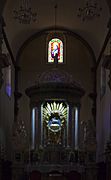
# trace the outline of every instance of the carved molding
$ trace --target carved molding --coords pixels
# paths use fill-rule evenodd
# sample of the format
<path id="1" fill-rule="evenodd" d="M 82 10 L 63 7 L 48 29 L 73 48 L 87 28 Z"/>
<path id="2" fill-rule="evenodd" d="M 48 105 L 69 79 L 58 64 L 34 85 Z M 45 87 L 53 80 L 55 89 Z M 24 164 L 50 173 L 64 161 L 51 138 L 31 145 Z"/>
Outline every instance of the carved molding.
<path id="1" fill-rule="evenodd" d="M 107 142 L 105 152 L 106 163 L 107 162 L 111 162 L 111 140 L 110 140 L 108 141 Z"/>
<path id="2" fill-rule="evenodd" d="M 22 96 L 23 95 L 19 92 L 18 91 L 14 92 L 15 101 L 14 106 L 14 116 L 15 116 L 14 120 L 16 123 L 18 116 L 19 108 L 18 101 Z"/>
<path id="3" fill-rule="evenodd" d="M 2 76 L 3 76 L 2 72 L 2 68 L 4 68 L 8 66 L 9 66 L 9 62 L 8 57 L 4 54 L 0 53 L 0 88 L 1 88 L 3 83 L 3 79 Z"/>
<path id="4" fill-rule="evenodd" d="M 2 77 L 3 75 L 1 69 L 0 70 L 0 89 L 1 89 L 3 82 L 3 78 Z"/>
<path id="5" fill-rule="evenodd" d="M 96 100 L 97 94 L 92 92 L 92 93 L 89 94 L 89 97 L 92 101 L 92 113 L 94 120 L 95 125 L 96 125 L 96 121 L 95 123 L 96 119 Z"/>
<path id="6" fill-rule="evenodd" d="M 106 55 L 105 57 L 104 55 L 104 60 L 102 66 L 110 71 L 108 84 L 110 88 L 111 91 L 111 55 Z"/>
<path id="7" fill-rule="evenodd" d="M 0 68 L 4 68 L 10 65 L 9 62 L 8 58 L 6 54 L 0 53 Z"/>

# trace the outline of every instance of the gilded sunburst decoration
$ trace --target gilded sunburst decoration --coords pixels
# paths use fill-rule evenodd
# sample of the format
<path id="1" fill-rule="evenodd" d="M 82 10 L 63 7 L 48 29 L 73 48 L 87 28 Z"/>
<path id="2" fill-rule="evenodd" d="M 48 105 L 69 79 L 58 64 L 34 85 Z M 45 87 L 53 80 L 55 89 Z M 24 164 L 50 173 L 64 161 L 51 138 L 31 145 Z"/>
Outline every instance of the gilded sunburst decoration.
<path id="1" fill-rule="evenodd" d="M 55 102 L 49 102 L 45 103 L 44 107 L 43 108 L 43 120 L 46 125 L 46 126 L 48 129 L 50 131 L 54 133 L 56 133 L 60 131 L 61 131 L 65 124 L 67 117 L 67 105 L 63 102 L 57 102 L 53 101 Z"/>

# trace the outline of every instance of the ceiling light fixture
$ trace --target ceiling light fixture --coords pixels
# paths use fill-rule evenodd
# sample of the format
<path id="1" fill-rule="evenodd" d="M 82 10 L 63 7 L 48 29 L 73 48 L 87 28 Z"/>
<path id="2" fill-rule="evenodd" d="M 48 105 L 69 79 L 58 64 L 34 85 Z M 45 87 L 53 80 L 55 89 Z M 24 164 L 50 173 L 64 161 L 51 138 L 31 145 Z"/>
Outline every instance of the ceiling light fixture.
<path id="1" fill-rule="evenodd" d="M 30 24 L 31 22 L 35 22 L 36 20 L 37 13 L 35 13 L 32 11 L 31 4 L 31 0 L 20 0 L 20 6 L 18 10 L 15 10 L 13 11 L 14 15 L 14 19 L 16 19 L 19 23 L 24 24 Z"/>
<path id="2" fill-rule="evenodd" d="M 96 17 L 100 17 L 100 13 L 102 9 L 98 4 L 99 3 L 95 0 L 86 0 L 86 2 L 83 8 L 79 8 L 78 11 L 79 11 L 77 15 L 79 17 L 83 20 L 81 21 L 90 20 Z"/>

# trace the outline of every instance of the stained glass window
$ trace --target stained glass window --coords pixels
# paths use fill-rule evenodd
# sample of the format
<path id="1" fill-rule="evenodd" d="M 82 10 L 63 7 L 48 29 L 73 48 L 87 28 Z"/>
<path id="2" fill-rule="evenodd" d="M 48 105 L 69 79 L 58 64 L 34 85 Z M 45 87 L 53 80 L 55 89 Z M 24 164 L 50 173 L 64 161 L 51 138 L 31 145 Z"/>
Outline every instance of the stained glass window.
<path id="1" fill-rule="evenodd" d="M 51 63 L 63 63 L 63 43 L 60 39 L 56 38 L 54 38 L 50 40 L 48 46 L 48 62 Z"/>

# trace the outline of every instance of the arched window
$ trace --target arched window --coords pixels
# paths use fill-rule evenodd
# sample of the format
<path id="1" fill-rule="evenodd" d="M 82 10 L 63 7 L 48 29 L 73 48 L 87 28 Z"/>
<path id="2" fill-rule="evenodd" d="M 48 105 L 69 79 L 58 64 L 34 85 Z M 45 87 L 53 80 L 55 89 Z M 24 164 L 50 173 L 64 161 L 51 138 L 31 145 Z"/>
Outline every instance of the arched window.
<path id="1" fill-rule="evenodd" d="M 63 63 L 63 43 L 60 39 L 56 38 L 53 38 L 49 41 L 48 46 L 48 63 Z"/>

